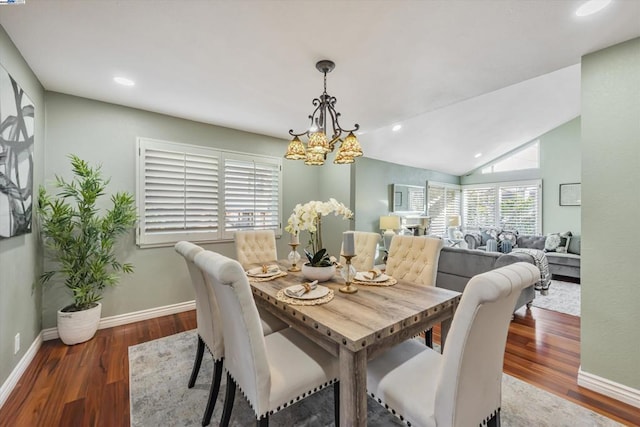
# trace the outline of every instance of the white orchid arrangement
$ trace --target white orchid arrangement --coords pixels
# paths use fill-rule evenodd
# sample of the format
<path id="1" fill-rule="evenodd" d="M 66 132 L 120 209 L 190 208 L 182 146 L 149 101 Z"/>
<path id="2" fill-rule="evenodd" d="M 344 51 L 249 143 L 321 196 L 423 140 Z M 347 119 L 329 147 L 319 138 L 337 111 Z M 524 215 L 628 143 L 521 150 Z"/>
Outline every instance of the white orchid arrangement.
<path id="1" fill-rule="evenodd" d="M 288 225 L 284 228 L 289 233 L 298 235 L 302 231 L 308 231 L 310 235 L 309 245 L 311 246 L 311 252 L 305 249 L 305 253 L 311 265 L 316 267 L 332 265 L 325 248 L 322 247 L 321 226 L 321 217 L 326 216 L 333 212 L 335 216 L 342 216 L 345 220 L 353 218 L 353 213 L 348 207 L 331 197 L 327 202 L 317 201 L 310 201 L 304 204 L 297 204 L 288 220 Z"/>

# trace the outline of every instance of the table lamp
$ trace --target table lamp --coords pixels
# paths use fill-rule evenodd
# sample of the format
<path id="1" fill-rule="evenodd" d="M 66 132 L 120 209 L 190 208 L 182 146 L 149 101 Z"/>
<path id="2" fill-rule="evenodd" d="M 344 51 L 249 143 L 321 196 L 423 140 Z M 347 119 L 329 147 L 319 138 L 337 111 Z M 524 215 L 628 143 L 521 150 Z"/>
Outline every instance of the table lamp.
<path id="1" fill-rule="evenodd" d="M 461 219 L 460 215 L 448 215 L 447 217 L 448 231 L 448 236 L 451 240 L 455 238 L 455 234 L 454 234 L 456 230 L 460 225 L 461 223 Z"/>
<path id="2" fill-rule="evenodd" d="M 394 230 L 401 228 L 401 224 L 400 217 L 395 215 L 390 215 L 386 216 L 380 216 L 380 224 L 379 226 L 381 230 L 385 230 L 383 236 L 385 247 L 388 251 L 391 241 L 392 237 L 396 234 Z"/>

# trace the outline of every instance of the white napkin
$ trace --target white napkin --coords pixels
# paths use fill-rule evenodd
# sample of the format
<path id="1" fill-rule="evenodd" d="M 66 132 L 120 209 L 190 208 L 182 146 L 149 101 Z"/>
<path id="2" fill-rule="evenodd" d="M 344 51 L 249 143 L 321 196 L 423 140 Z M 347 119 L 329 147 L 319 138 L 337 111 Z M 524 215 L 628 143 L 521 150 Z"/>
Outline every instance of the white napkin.
<path id="1" fill-rule="evenodd" d="M 369 280 L 373 280 L 382 275 L 382 272 L 378 269 L 372 269 L 374 270 L 370 270 L 366 273 L 362 273 L 363 277 Z"/>
<path id="2" fill-rule="evenodd" d="M 297 285 L 292 286 L 286 289 L 286 293 L 293 296 L 300 297 L 305 294 L 312 290 L 316 289 L 318 281 L 314 280 L 313 282 Z"/>
<path id="3" fill-rule="evenodd" d="M 279 266 L 277 265 L 266 265 L 266 264 L 260 267 L 253 268 L 247 271 L 247 274 L 253 276 L 265 274 L 275 274 L 280 272 Z"/>

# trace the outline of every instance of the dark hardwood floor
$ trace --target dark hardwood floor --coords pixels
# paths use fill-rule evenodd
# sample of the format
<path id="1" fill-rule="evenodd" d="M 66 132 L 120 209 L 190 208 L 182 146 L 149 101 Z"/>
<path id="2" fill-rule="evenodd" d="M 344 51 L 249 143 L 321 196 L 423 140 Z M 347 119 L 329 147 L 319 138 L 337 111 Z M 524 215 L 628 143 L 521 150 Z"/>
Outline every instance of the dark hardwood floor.
<path id="1" fill-rule="evenodd" d="M 96 337 L 89 342 L 69 347 L 57 340 L 45 342 L 0 412 L 0 426 L 129 426 L 128 346 L 159 338 L 191 329 L 196 328 L 195 311 L 183 313 L 98 331 Z M 505 357 L 504 372 L 627 425 L 640 425 L 640 410 L 577 386 L 576 378 L 580 362 L 580 318 L 536 308 L 527 311 L 523 308 L 516 313 L 510 328 Z M 439 331 L 436 327 L 435 340 L 439 341 Z"/>

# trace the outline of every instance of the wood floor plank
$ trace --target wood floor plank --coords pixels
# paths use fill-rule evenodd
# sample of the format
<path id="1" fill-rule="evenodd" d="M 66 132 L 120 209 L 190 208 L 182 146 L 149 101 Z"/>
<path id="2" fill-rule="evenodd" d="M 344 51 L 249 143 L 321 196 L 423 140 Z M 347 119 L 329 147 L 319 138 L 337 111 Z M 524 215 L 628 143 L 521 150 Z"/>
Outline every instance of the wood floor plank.
<path id="1" fill-rule="evenodd" d="M 0 411 L 0 426 L 94 426 L 117 427 L 128 426 L 130 418 L 128 348 L 133 345 L 196 328 L 195 311 L 190 311 L 99 331 L 92 341 L 69 347 L 56 340 L 45 342 Z M 640 425 L 640 413 L 638 409 L 578 386 L 577 375 L 580 364 L 580 318 L 533 307 L 530 311 L 523 308 L 516 313 L 510 327 L 505 354 L 504 372 L 538 387 L 627 425 Z M 440 327 L 435 327 L 434 342 L 440 342 Z"/>

